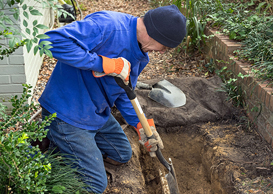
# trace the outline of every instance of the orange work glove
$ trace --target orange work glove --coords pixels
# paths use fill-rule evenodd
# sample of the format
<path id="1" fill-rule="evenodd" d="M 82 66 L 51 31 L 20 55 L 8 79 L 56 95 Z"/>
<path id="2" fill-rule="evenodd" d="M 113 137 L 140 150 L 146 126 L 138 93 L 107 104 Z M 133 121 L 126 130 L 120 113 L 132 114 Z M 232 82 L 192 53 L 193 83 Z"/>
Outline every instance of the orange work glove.
<path id="1" fill-rule="evenodd" d="M 127 85 L 129 82 L 129 77 L 131 69 L 131 65 L 129 61 L 128 61 L 124 58 L 123 57 L 115 58 L 112 59 L 107 57 L 101 56 L 102 57 L 103 73 L 93 71 L 93 75 L 96 77 L 101 77 L 107 75 L 120 77 L 124 82 Z"/>
<path id="2" fill-rule="evenodd" d="M 155 125 L 153 119 L 149 119 L 147 120 L 150 127 L 155 138 L 149 139 L 148 139 L 140 122 L 137 124 L 137 128 L 135 128 L 138 134 L 139 138 L 139 140 L 140 144 L 144 145 L 147 149 L 147 151 L 149 151 L 151 157 L 155 157 L 156 155 L 155 151 L 159 148 L 158 147 L 161 149 L 165 148 L 164 147 L 163 143 L 157 131 L 156 130 Z"/>

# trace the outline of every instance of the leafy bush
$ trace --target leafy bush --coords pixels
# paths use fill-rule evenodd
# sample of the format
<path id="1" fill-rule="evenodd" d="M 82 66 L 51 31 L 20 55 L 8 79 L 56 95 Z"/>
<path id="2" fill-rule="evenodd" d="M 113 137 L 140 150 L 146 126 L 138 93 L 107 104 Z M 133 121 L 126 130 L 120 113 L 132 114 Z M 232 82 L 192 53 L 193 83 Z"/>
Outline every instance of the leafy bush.
<path id="1" fill-rule="evenodd" d="M 32 103 L 30 105 L 26 103 L 28 98 L 29 98 L 30 86 L 24 84 L 23 93 L 21 97 L 15 96 L 9 101 L 12 103 L 13 108 L 10 114 L 6 114 L 6 107 L 0 104 L 0 115 L 1 119 L 0 126 L 0 193 L 6 194 L 13 193 L 23 194 L 26 193 L 61 193 L 65 191 L 65 193 L 74 193 L 79 192 L 84 193 L 84 189 L 85 184 L 81 182 L 76 173 L 77 169 L 71 168 L 74 161 L 64 161 L 62 157 L 51 153 L 43 154 L 40 150 L 38 146 L 31 146 L 31 142 L 45 138 L 47 131 L 43 129 L 49 125 L 51 121 L 57 115 L 55 114 L 51 115 L 42 122 L 36 121 L 29 122 L 31 115 L 38 107 Z"/>

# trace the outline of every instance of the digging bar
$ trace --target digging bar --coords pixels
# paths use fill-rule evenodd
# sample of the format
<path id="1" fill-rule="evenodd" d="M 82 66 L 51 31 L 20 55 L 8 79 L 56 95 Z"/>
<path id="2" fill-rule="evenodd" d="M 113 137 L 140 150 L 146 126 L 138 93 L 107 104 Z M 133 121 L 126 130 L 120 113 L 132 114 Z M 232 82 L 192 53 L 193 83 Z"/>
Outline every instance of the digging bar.
<path id="1" fill-rule="evenodd" d="M 147 134 L 148 139 L 155 139 L 155 138 L 148 123 L 146 118 L 140 105 L 138 101 L 135 93 L 133 89 L 130 80 L 128 85 L 125 84 L 121 78 L 115 77 L 115 80 L 119 86 L 123 88 L 125 91 L 132 104 L 137 115 L 144 129 L 146 136 Z M 174 168 L 171 159 L 169 159 L 170 163 L 166 161 L 166 160 L 163 156 L 159 147 L 158 148 L 156 152 L 156 155 L 160 162 L 166 167 L 169 172 L 169 173 L 165 175 L 165 177 L 168 183 L 170 194 L 179 194 L 179 191 L 177 182 Z"/>

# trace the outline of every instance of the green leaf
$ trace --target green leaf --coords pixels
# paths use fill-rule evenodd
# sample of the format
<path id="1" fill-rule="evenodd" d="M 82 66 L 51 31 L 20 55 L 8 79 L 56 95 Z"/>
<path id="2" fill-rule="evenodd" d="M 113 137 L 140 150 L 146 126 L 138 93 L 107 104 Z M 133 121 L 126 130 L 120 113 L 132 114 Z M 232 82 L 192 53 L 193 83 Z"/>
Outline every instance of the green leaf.
<path id="1" fill-rule="evenodd" d="M 40 33 L 38 31 L 38 28 L 34 27 L 33 26 L 33 30 L 36 34 Z"/>
<path id="2" fill-rule="evenodd" d="M 41 57 L 44 53 L 44 49 L 42 47 L 39 52 L 40 54 Z"/>
<path id="3" fill-rule="evenodd" d="M 53 185 L 52 191 L 55 193 L 63 193 L 63 192 L 66 188 L 63 186 L 59 185 L 55 185 L 54 187 Z"/>
<path id="4" fill-rule="evenodd" d="M 29 53 L 33 45 L 32 41 L 28 40 L 26 44 L 27 52 Z"/>
<path id="5" fill-rule="evenodd" d="M 29 28 L 28 28 L 26 28 L 26 34 L 27 32 L 30 36 L 31 32 Z"/>
<path id="6" fill-rule="evenodd" d="M 25 3 L 22 7 L 23 10 L 26 10 L 27 9 L 27 5 Z"/>
<path id="7" fill-rule="evenodd" d="M 7 4 L 11 7 L 12 5 L 10 0 L 7 0 Z"/>
<path id="8" fill-rule="evenodd" d="M 236 37 L 236 33 L 233 31 L 231 31 L 229 35 L 230 40 L 231 39 L 235 39 Z"/>
<path id="9" fill-rule="evenodd" d="M 266 4 L 266 2 L 262 2 L 260 4 L 259 2 L 258 8 L 257 6 L 256 10 L 259 10 L 262 6 Z"/>
<path id="10" fill-rule="evenodd" d="M 17 42 L 17 38 L 13 36 L 9 41 L 9 47 L 12 48 L 14 47 Z"/>
<path id="11" fill-rule="evenodd" d="M 28 20 L 29 18 L 29 16 L 27 12 L 25 11 L 24 10 L 23 14 Z"/>
<path id="12" fill-rule="evenodd" d="M 37 38 L 42 39 L 46 39 L 51 38 L 47 35 L 45 34 L 40 34 L 36 36 Z"/>
<path id="13" fill-rule="evenodd" d="M 42 24 L 38 24 L 36 27 L 40 29 L 48 29 L 48 27 Z"/>
<path id="14" fill-rule="evenodd" d="M 54 47 L 50 45 L 46 45 L 47 46 L 43 46 L 45 47 L 43 48 L 48 50 Z"/>
<path id="15" fill-rule="evenodd" d="M 33 26 L 36 26 L 38 22 L 39 21 L 35 20 L 33 22 Z"/>
<path id="16" fill-rule="evenodd" d="M 37 44 L 38 42 L 38 40 L 35 36 L 32 40 L 32 42 Z"/>
<path id="17" fill-rule="evenodd" d="M 28 24 L 26 20 L 23 20 L 23 24 L 26 28 L 28 25 Z"/>
<path id="18" fill-rule="evenodd" d="M 39 45 L 39 46 L 43 47 L 43 45 L 46 45 L 53 44 L 49 41 L 41 41 Z"/>
<path id="19" fill-rule="evenodd" d="M 4 6 L 3 1 L 0 1 L 0 8 L 3 9 L 4 9 Z"/>
<path id="20" fill-rule="evenodd" d="M 38 11 L 39 10 L 34 9 L 30 11 L 31 15 L 36 15 L 43 16 L 43 14 Z"/>
<path id="21" fill-rule="evenodd" d="M 51 58 L 53 58 L 52 52 L 49 50 L 44 49 L 45 54 Z"/>
<path id="22" fill-rule="evenodd" d="M 36 55 L 39 49 L 39 46 L 37 44 L 34 48 L 34 55 Z"/>
<path id="23" fill-rule="evenodd" d="M 19 18 L 19 13 L 17 12 L 16 11 L 13 15 L 13 16 L 17 21 Z"/>
<path id="24" fill-rule="evenodd" d="M 33 10 L 35 8 L 32 6 L 27 7 L 29 8 L 29 11 Z"/>
<path id="25" fill-rule="evenodd" d="M 3 142 L 5 138 L 4 136 L 1 136 L 1 140 L 0 141 Z"/>

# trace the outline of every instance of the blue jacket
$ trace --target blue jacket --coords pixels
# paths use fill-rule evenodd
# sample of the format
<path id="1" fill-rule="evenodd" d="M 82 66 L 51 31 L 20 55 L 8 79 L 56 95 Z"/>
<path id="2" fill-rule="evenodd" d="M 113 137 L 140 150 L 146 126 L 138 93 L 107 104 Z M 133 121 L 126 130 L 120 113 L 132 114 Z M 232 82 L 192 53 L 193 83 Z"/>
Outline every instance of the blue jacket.
<path id="1" fill-rule="evenodd" d="M 136 33 L 137 17 L 122 13 L 107 11 L 102 11 L 88 15 L 84 20 L 71 23 L 63 27 L 45 33 L 51 38 L 43 40 L 52 42 L 53 49 L 50 49 L 53 55 L 58 61 L 44 91 L 39 100 L 40 104 L 51 113 L 57 113 L 57 117 L 66 122 L 76 127 L 91 130 L 96 130 L 103 126 L 108 119 L 111 112 L 111 108 L 115 105 L 129 124 L 136 127 L 139 120 L 124 90 L 118 86 L 112 76 L 107 76 L 96 78 L 92 75 L 92 70 L 102 72 L 102 59 L 98 55 L 106 56 L 110 58 L 125 57 L 131 64 L 131 79 L 133 87 L 135 87 L 139 74 L 147 64 L 149 60 L 147 53 L 143 53 L 138 44 Z"/>

